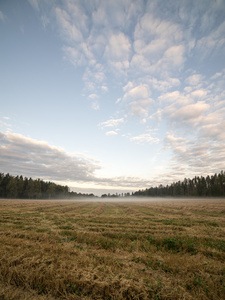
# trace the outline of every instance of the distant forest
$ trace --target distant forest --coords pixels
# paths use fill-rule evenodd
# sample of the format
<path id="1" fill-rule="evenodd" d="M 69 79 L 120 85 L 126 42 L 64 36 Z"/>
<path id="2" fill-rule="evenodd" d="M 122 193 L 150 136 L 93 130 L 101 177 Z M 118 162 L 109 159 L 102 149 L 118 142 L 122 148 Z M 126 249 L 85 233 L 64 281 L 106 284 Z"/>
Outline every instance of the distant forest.
<path id="1" fill-rule="evenodd" d="M 166 186 L 160 185 L 157 187 L 152 187 L 144 190 L 140 190 L 136 192 L 132 193 L 132 196 L 148 196 L 152 197 L 177 196 L 192 196 L 203 197 L 201 196 L 212 197 L 225 196 L 225 174 L 222 170 L 219 174 L 215 174 L 211 176 L 203 177 L 204 176 L 199 177 L 195 177 L 192 179 L 184 179 L 181 183 L 181 181 L 176 182 Z"/>
<path id="2" fill-rule="evenodd" d="M 117 194 L 104 194 L 100 197 L 125 197 L 130 196 L 163 197 L 169 196 L 174 197 L 189 197 L 193 196 L 200 197 L 206 196 L 207 197 L 221 197 L 225 196 L 225 174 L 222 170 L 220 173 L 205 177 L 195 177 L 192 179 L 186 179 L 165 186 L 161 185 L 157 187 L 151 187 L 131 193 Z M 94 194 L 87 194 L 72 192 L 69 191 L 69 187 L 56 184 L 52 182 L 47 182 L 40 179 L 34 179 L 21 176 L 13 176 L 9 174 L 0 173 L 0 198 L 25 199 L 65 199 L 79 197 L 95 197 Z"/>
<path id="3" fill-rule="evenodd" d="M 141 196 L 150 197 L 193 197 L 193 196 L 200 197 L 221 197 L 225 196 L 225 174 L 222 170 L 219 174 L 215 174 L 211 176 L 203 177 L 204 176 L 199 177 L 195 177 L 192 179 L 186 178 L 182 181 L 175 182 L 169 185 L 164 186 L 161 184 L 157 187 L 152 187 L 130 193 L 114 194 L 103 194 L 101 197 L 103 198 L 108 197 L 112 198 L 117 197 L 128 197 L 133 196 L 137 197 Z"/>
<path id="4" fill-rule="evenodd" d="M 94 194 L 85 194 L 73 192 L 70 192 L 68 186 L 64 186 L 56 184 L 52 182 L 46 182 L 40 179 L 34 179 L 21 176 L 13 176 L 9 174 L 0 173 L 0 198 L 27 199 L 56 199 L 80 197 L 94 197 Z"/>

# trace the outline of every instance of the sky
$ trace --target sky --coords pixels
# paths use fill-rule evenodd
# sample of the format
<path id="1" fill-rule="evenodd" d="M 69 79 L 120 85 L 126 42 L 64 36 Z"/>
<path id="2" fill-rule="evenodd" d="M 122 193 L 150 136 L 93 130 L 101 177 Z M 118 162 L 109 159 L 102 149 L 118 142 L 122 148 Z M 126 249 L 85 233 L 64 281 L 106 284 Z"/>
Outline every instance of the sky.
<path id="1" fill-rule="evenodd" d="M 73 191 L 98 195 L 105 193 L 120 193 L 131 192 L 161 184 L 165 185 L 186 178 L 211 175 L 225 169 L 225 0 L 219 0 L 87 0 L 0 0 L 0 172 L 46 180 L 69 186 Z"/>

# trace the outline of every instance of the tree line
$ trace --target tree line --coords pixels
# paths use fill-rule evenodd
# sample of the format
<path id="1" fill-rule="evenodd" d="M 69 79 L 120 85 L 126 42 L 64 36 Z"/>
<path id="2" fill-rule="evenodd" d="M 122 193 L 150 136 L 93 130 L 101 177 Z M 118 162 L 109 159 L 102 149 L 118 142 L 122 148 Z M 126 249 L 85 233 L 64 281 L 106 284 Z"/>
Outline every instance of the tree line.
<path id="1" fill-rule="evenodd" d="M 79 197 L 94 197 L 94 194 L 85 194 L 73 192 L 74 191 L 70 192 L 68 186 L 64 186 L 56 184 L 52 182 L 47 182 L 40 179 L 34 179 L 21 176 L 13 176 L 9 174 L 0 173 L 0 198 L 24 199 L 55 199 Z"/>
<path id="2" fill-rule="evenodd" d="M 169 185 L 164 186 L 161 184 L 157 187 L 152 187 L 130 193 L 118 194 L 104 194 L 100 197 L 123 197 L 136 196 L 159 197 L 172 196 L 170 197 L 185 196 L 191 196 L 202 197 L 200 196 L 212 197 L 225 196 L 225 174 L 222 170 L 220 173 L 210 176 L 202 177 L 196 176 L 192 179 L 186 178 L 182 181 L 175 182 Z M 40 179 L 34 179 L 21 176 L 13 176 L 9 174 L 0 173 L 0 198 L 27 199 L 56 199 L 80 197 L 95 197 L 94 194 L 86 194 L 73 192 L 70 192 L 69 187 L 56 184 L 52 182 L 47 182 Z"/>
<path id="3" fill-rule="evenodd" d="M 210 176 L 209 175 L 205 177 L 201 176 L 201 177 L 198 176 L 191 179 L 185 179 L 181 182 L 182 181 L 175 182 L 169 185 L 164 186 L 160 185 L 157 187 L 151 187 L 144 190 L 140 190 L 133 193 L 132 192 L 132 196 L 148 196 L 152 197 L 177 196 L 193 196 L 202 197 L 200 196 L 212 197 L 225 196 L 225 174 L 222 170 L 219 174 L 215 173 L 214 175 Z"/>

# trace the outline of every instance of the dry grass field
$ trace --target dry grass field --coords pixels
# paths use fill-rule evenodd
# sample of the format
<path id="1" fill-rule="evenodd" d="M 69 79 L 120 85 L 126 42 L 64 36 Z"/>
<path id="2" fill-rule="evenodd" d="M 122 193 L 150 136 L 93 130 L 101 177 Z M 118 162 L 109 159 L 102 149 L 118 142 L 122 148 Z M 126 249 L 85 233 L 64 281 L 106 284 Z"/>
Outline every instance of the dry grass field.
<path id="1" fill-rule="evenodd" d="M 152 201 L 144 201 L 140 199 L 138 202 L 108 202 L 21 200 L 0 200 L 0 299 L 50 299 L 187 299 L 225 299 L 225 199 Z"/>

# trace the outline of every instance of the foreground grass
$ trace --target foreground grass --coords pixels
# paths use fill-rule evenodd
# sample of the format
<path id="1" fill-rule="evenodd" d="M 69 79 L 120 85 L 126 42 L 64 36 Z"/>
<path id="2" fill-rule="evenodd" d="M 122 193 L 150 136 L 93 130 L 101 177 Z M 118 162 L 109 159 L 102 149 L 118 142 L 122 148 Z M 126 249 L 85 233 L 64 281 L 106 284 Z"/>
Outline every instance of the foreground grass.
<path id="1" fill-rule="evenodd" d="M 139 202 L 88 202 L 9 200 L 0 200 L 0 299 L 181 299 L 225 299 L 225 200 L 214 200 Z"/>

